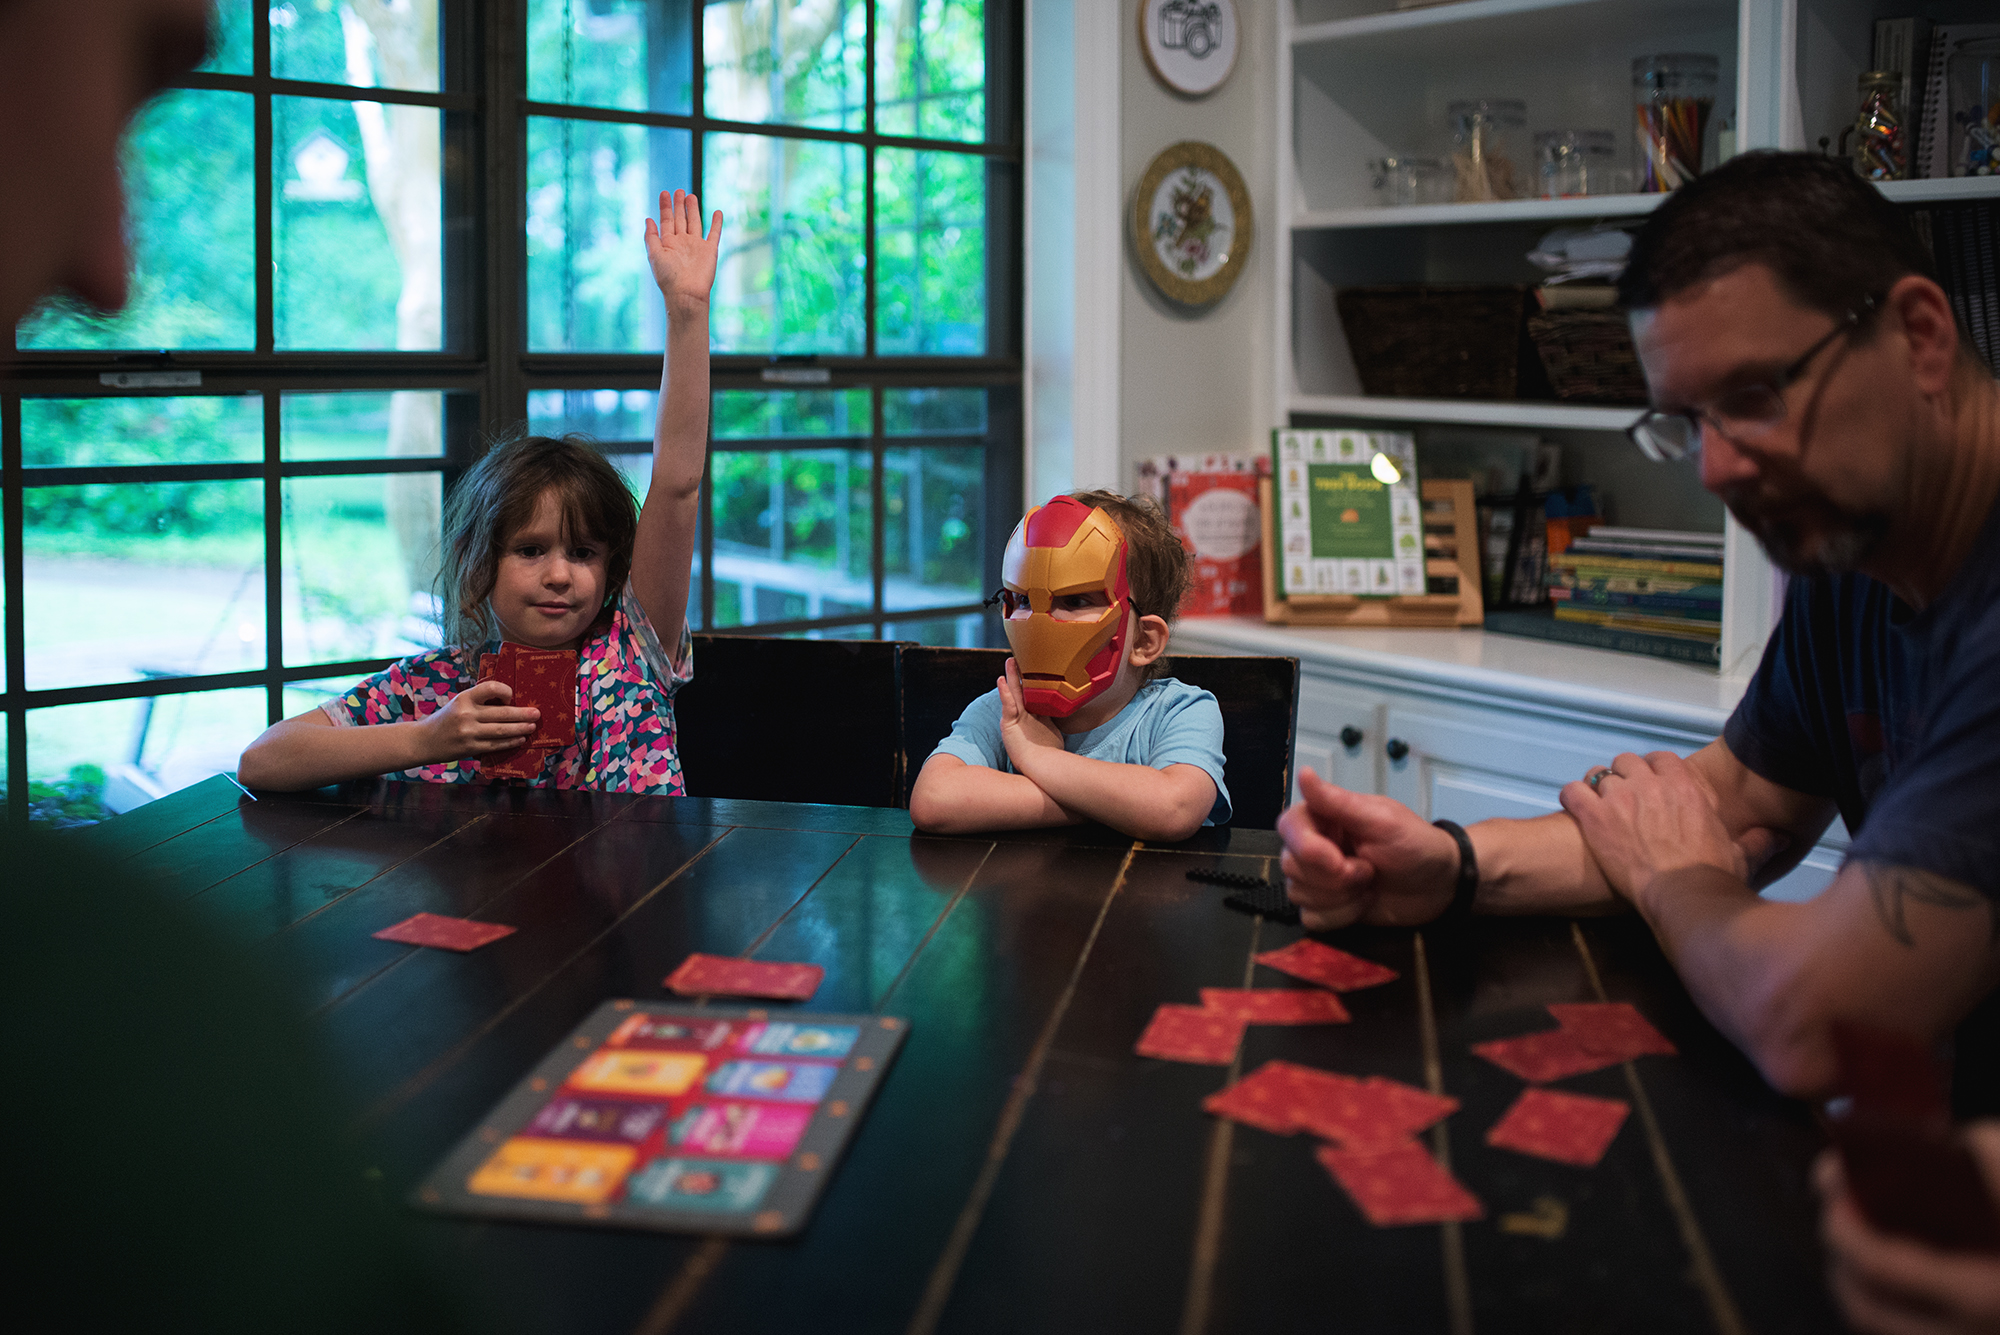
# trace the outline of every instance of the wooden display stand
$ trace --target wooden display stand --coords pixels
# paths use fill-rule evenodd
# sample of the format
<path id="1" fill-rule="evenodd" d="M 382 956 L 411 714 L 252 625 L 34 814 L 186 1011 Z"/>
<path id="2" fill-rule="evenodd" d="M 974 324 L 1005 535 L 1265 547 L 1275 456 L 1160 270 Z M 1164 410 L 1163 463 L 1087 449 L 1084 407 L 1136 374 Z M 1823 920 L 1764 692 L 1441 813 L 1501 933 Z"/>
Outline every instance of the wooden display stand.
<path id="1" fill-rule="evenodd" d="M 1260 478 L 1258 491 L 1262 526 L 1262 568 L 1264 619 L 1269 623 L 1300 626 L 1435 627 L 1477 626 L 1483 623 L 1483 602 L 1473 484 L 1463 480 L 1423 481 L 1421 487 L 1427 576 L 1456 576 L 1458 593 L 1367 597 L 1351 595 L 1280 595 L 1276 557 L 1278 546 L 1271 478 Z"/>

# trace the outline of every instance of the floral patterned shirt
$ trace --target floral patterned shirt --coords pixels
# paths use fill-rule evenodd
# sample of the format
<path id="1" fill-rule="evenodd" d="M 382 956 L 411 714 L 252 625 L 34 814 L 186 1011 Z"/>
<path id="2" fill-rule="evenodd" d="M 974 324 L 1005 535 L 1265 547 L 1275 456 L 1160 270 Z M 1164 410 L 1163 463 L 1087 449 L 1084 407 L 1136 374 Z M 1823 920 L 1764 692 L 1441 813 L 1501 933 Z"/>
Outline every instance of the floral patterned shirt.
<path id="1" fill-rule="evenodd" d="M 684 620 L 675 653 L 669 658 L 628 580 L 607 629 L 587 639 L 579 649 L 576 743 L 547 755 L 540 773 L 526 786 L 589 789 L 674 796 L 685 794 L 671 697 L 693 676 L 691 632 Z M 319 706 L 334 724 L 346 726 L 415 721 L 433 713 L 477 681 L 478 654 L 447 648 L 408 657 L 357 684 L 346 695 Z M 409 769 L 391 777 L 437 783 L 498 782 L 483 777 L 474 758 Z"/>

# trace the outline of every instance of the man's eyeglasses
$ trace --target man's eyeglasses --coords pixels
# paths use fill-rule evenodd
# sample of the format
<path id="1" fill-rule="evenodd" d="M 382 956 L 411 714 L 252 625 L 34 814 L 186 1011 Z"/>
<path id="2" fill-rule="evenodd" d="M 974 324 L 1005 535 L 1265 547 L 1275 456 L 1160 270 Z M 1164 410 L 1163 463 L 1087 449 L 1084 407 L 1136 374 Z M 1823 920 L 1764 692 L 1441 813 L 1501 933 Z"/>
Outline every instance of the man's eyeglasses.
<path id="1" fill-rule="evenodd" d="M 1787 412 L 1783 392 L 1797 381 L 1820 353 L 1842 336 L 1857 329 L 1878 304 L 1871 296 L 1843 315 L 1839 323 L 1770 381 L 1743 385 L 1727 390 L 1705 406 L 1681 412 L 1650 410 L 1625 430 L 1628 436 L 1650 460 L 1668 462 L 1693 458 L 1699 455 L 1703 421 L 1732 440 L 1760 438 L 1784 422 Z"/>

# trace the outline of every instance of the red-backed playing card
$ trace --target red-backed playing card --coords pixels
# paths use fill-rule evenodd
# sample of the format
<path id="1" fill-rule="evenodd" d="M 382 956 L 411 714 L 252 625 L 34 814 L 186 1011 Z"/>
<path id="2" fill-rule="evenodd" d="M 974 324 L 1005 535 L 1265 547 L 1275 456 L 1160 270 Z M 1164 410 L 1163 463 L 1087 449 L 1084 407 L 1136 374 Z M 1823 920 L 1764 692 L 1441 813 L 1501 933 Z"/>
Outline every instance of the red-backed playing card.
<path id="1" fill-rule="evenodd" d="M 1483 1216 L 1483 1206 L 1414 1139 L 1360 1149 L 1321 1147 L 1316 1156 L 1341 1185 L 1372 1224 L 1378 1227 L 1411 1224 L 1477 1220 Z"/>
<path id="2" fill-rule="evenodd" d="M 514 933 L 515 927 L 427 913 L 419 913 L 399 923 L 371 934 L 375 938 L 401 943 L 467 952 Z"/>
<path id="3" fill-rule="evenodd" d="M 1551 1004 L 1547 1008 L 1578 1046 L 1588 1052 L 1622 1061 L 1642 1055 L 1678 1055 L 1675 1046 L 1631 1005 L 1620 1003 Z"/>
<path id="4" fill-rule="evenodd" d="M 1298 1129 L 1297 1112 L 1301 1102 L 1299 1085 L 1289 1074 L 1297 1068 L 1286 1062 L 1270 1061 L 1224 1090 L 1204 1100 L 1203 1108 L 1210 1113 L 1278 1134 L 1290 1134 Z"/>
<path id="5" fill-rule="evenodd" d="M 819 987 L 825 970 L 818 965 L 747 960 L 696 953 L 689 956 L 665 981 L 666 986 L 681 996 L 720 995 L 796 1000 L 808 1000 Z"/>
<path id="6" fill-rule="evenodd" d="M 1200 993 L 1203 1007 L 1216 1013 L 1240 1018 L 1251 1024 L 1277 1024 L 1292 1025 L 1348 1022 L 1351 1017 L 1337 996 L 1330 992 L 1314 989 L 1233 989 L 1203 988 Z"/>
<path id="7" fill-rule="evenodd" d="M 1392 981 L 1400 975 L 1394 970 L 1310 939 L 1302 938 L 1289 947 L 1256 955 L 1257 962 L 1292 976 L 1338 991 L 1356 990 Z"/>
<path id="8" fill-rule="evenodd" d="M 1472 1052 L 1531 1083 L 1542 1083 L 1618 1064 L 1623 1058 L 1601 1056 L 1583 1049 L 1566 1029 L 1556 1029 L 1473 1045 Z"/>
<path id="9" fill-rule="evenodd" d="M 1438 1097 L 1398 1082 L 1377 1077 L 1361 1080 L 1320 1072 L 1333 1078 L 1313 1082 L 1311 1100 L 1300 1110 L 1297 1119 L 1300 1128 L 1347 1148 L 1367 1148 L 1403 1140 L 1454 1112 L 1459 1106 L 1456 1100 Z"/>
<path id="10" fill-rule="evenodd" d="M 540 710 L 540 718 L 529 744 L 539 749 L 568 747 L 576 741 L 577 654 L 569 651 L 523 649 L 515 653 L 513 706 Z"/>
<path id="11" fill-rule="evenodd" d="M 1600 1160 L 1630 1112 L 1625 1101 L 1528 1088 L 1486 1134 L 1486 1144 L 1581 1167 L 1594 1167 Z"/>
<path id="12" fill-rule="evenodd" d="M 1138 1055 L 1200 1064 L 1227 1065 L 1233 1060 L 1245 1028 L 1245 1021 L 1195 1006 L 1164 1004 L 1159 1006 L 1135 1046 Z"/>

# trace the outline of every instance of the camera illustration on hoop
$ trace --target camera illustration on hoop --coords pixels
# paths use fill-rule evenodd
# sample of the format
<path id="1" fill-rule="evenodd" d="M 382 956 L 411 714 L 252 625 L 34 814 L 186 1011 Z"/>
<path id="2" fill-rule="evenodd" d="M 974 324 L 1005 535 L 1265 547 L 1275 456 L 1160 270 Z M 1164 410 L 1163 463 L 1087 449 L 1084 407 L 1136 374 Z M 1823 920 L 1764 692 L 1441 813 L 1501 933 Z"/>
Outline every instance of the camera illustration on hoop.
<path id="1" fill-rule="evenodd" d="M 1239 26 L 1235 0 L 1143 0 L 1138 11 L 1140 46 L 1152 73 L 1171 90 L 1189 97 L 1203 97 L 1221 85 L 1232 71 L 1239 43 Z"/>

